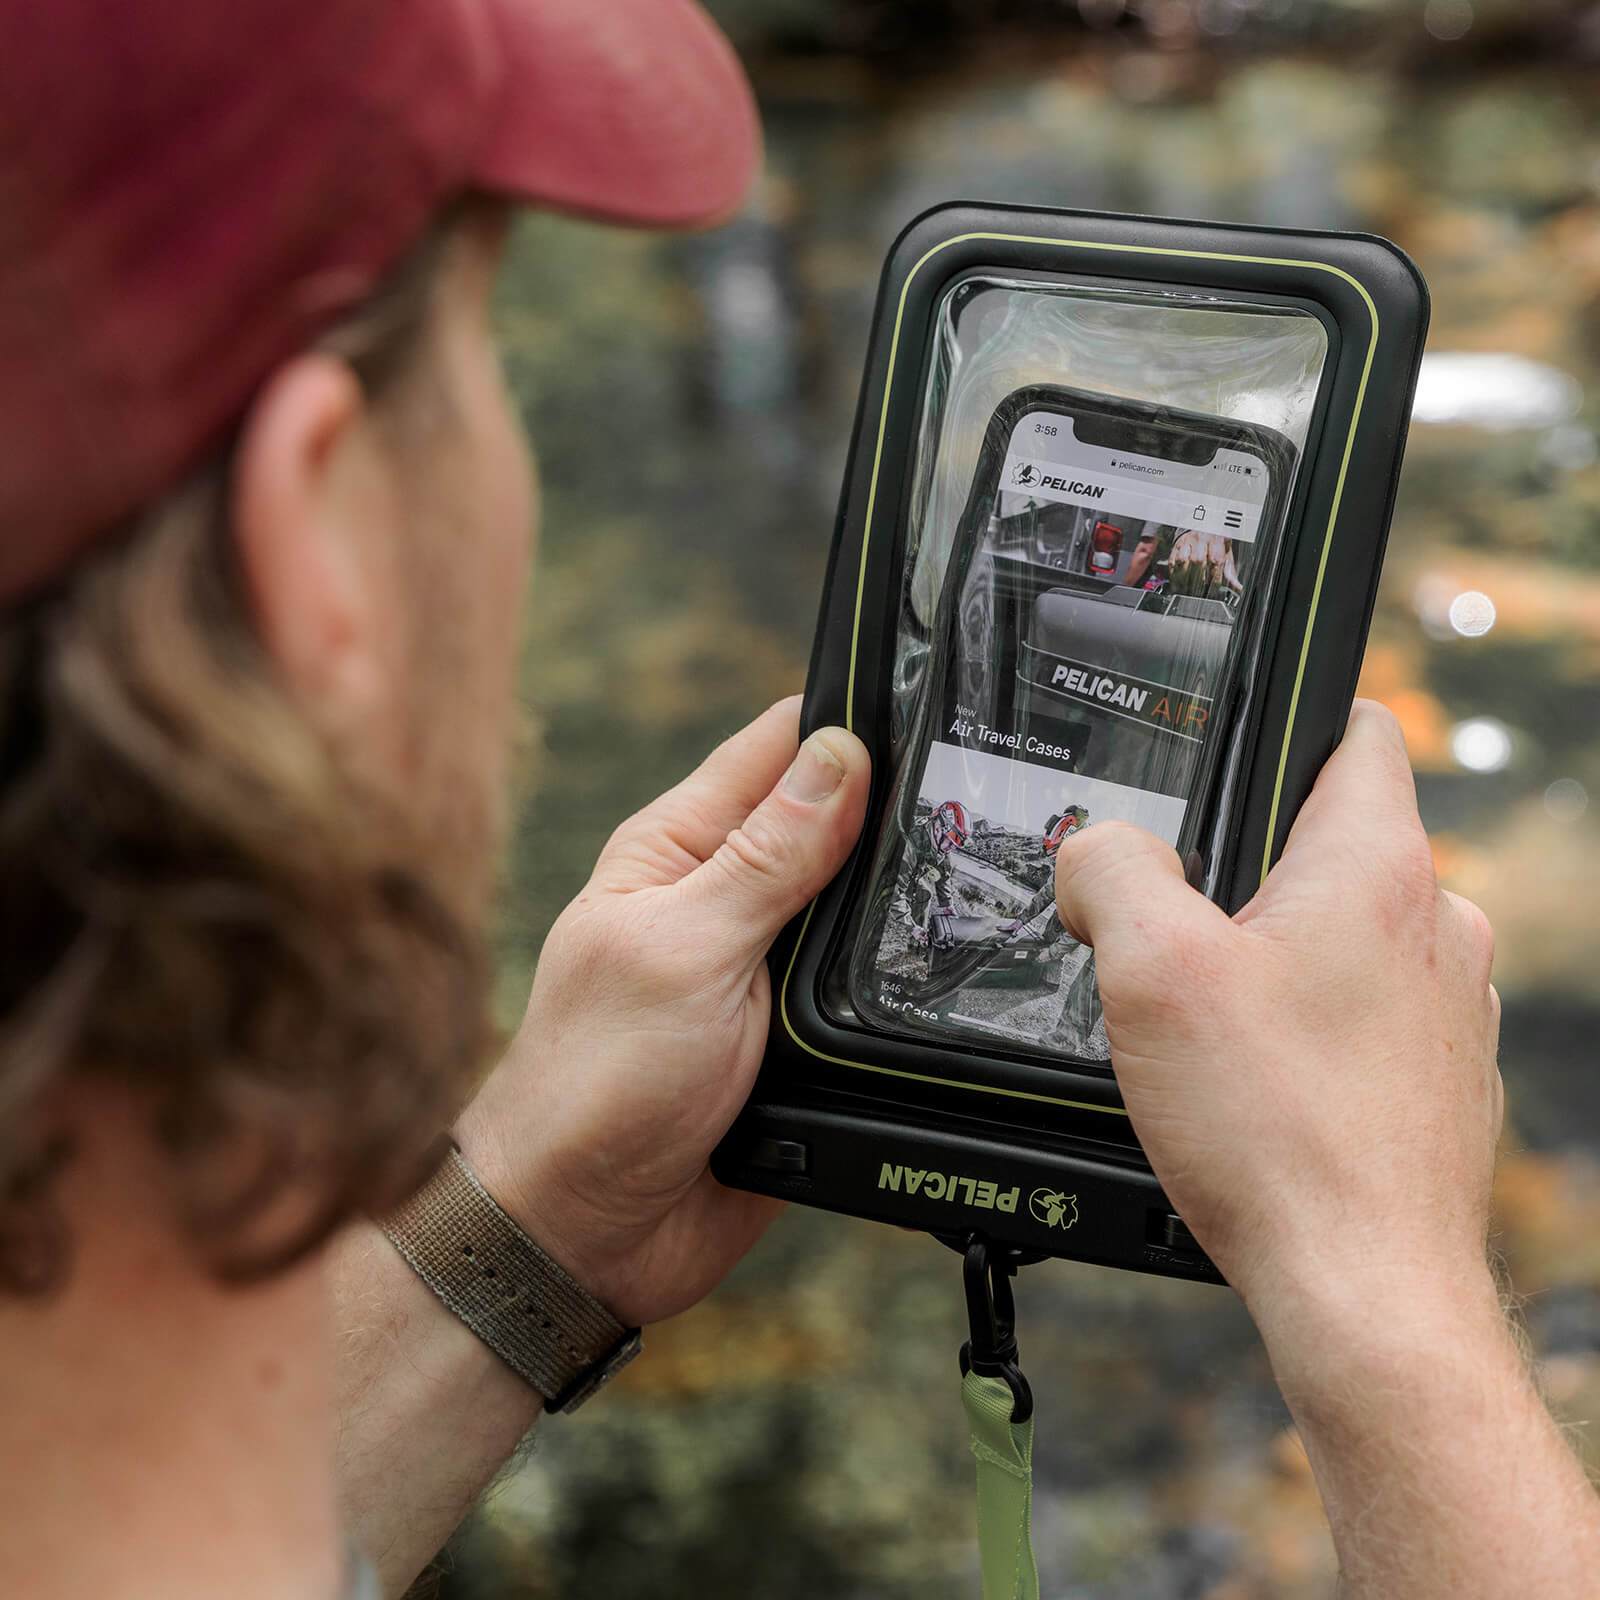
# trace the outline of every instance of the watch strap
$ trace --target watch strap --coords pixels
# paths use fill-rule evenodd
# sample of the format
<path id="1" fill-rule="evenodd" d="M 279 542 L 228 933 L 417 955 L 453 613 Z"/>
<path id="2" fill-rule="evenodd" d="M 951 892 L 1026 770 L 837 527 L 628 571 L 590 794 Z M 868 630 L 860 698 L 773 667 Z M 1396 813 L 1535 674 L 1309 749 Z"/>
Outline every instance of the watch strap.
<path id="1" fill-rule="evenodd" d="M 441 1302 L 544 1398 L 549 1411 L 574 1411 L 640 1352 L 640 1331 L 625 1327 L 540 1248 L 490 1195 L 453 1144 L 437 1172 L 410 1199 L 380 1221 L 381 1229 Z"/>

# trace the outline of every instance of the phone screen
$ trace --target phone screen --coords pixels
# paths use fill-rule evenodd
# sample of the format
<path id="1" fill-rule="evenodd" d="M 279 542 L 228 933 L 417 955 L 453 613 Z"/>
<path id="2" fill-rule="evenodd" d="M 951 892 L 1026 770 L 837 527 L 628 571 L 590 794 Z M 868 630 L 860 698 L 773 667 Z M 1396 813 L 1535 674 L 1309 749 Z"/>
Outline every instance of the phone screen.
<path id="1" fill-rule="evenodd" d="M 1064 933 L 1053 904 L 1054 854 L 1075 831 L 1113 818 L 1136 823 L 1185 851 L 1235 700 L 1236 640 L 1270 536 L 1271 468 L 1246 427 L 1197 417 L 1187 431 L 1169 424 L 1119 427 L 1114 400 L 1084 410 L 1028 408 L 984 458 L 936 618 L 925 714 L 911 743 L 876 868 L 878 914 L 865 922 L 850 969 L 853 1003 L 904 1030 L 1029 1044 L 1082 1060 L 1107 1057 L 1090 952 Z"/>

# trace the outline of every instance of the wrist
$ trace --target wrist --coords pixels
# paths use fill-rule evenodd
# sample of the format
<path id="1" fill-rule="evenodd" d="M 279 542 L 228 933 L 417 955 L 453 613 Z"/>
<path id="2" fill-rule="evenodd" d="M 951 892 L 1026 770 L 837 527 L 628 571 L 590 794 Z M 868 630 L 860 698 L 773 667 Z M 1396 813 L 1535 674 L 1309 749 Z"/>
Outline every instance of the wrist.
<path id="1" fill-rule="evenodd" d="M 608 1292 L 611 1286 L 594 1249 L 586 1248 L 562 1206 L 560 1173 L 524 1137 L 513 1146 L 502 1134 L 492 1111 L 481 1096 L 465 1109 L 451 1131 L 458 1148 L 488 1193 L 524 1232 L 587 1292 L 612 1309 Z"/>
<path id="2" fill-rule="evenodd" d="M 542 1400 L 437 1299 L 372 1221 L 360 1220 L 346 1228 L 331 1247 L 330 1272 L 338 1329 L 339 1432 L 337 1442 L 341 1514 L 348 1533 L 377 1566 L 385 1594 L 400 1594 L 455 1529 L 541 1415 Z"/>
<path id="3" fill-rule="evenodd" d="M 551 1410 L 574 1411 L 635 1358 L 640 1350 L 639 1329 L 622 1323 L 569 1273 L 497 1200 L 455 1142 L 432 1175 L 415 1193 L 386 1215 L 379 1224 L 393 1246 L 442 1304 L 532 1389 Z"/>
<path id="4" fill-rule="evenodd" d="M 1445 1375 L 1466 1365 L 1480 1366 L 1508 1357 L 1519 1362 L 1514 1336 L 1489 1265 L 1481 1255 L 1411 1261 L 1402 1258 L 1354 1265 L 1340 1260 L 1309 1260 L 1253 1284 L 1243 1296 L 1265 1344 L 1280 1388 L 1296 1413 L 1321 1414 L 1349 1397 L 1404 1388 L 1413 1375 Z"/>
<path id="5" fill-rule="evenodd" d="M 542 1408 L 541 1401 L 474 1333 L 445 1307 L 388 1240 L 377 1222 L 363 1219 L 350 1224 L 332 1250 L 332 1274 L 341 1327 L 348 1341 L 359 1333 L 364 1341 L 377 1329 L 394 1357 L 353 1378 L 408 1388 L 411 1397 L 388 1396 L 387 1405 L 404 1413 L 447 1407 L 504 1441 L 507 1453 L 534 1424 Z"/>

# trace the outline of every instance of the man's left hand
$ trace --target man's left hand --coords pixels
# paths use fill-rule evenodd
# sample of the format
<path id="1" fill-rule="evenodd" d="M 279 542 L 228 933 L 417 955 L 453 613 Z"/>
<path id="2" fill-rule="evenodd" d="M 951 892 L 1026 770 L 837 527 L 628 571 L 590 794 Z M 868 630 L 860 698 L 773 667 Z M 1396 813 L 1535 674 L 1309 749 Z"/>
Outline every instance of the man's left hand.
<path id="1" fill-rule="evenodd" d="M 718 1185 L 707 1158 L 744 1103 L 762 1058 L 772 1003 L 765 953 L 777 933 L 834 877 L 856 841 L 867 801 L 870 759 L 859 739 L 839 728 L 820 729 L 798 751 L 798 698 L 781 702 L 715 751 L 694 774 L 615 830 L 586 887 L 556 922 L 543 948 L 525 1019 L 505 1058 L 458 1125 L 463 1153 L 511 1216 L 621 1320 L 635 1326 L 671 1316 L 700 1300 L 746 1252 L 780 1209 L 778 1202 Z"/>

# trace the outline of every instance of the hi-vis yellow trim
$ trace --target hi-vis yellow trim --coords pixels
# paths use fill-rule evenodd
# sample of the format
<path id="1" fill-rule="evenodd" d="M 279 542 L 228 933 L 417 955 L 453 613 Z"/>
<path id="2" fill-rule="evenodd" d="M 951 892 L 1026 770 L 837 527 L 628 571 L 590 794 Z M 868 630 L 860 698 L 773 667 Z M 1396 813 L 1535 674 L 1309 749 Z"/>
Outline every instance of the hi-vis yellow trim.
<path id="1" fill-rule="evenodd" d="M 975 241 L 1015 243 L 1123 254 L 1214 260 L 1261 265 L 1306 268 L 1336 276 L 1356 289 L 1368 311 L 1371 330 L 1333 495 L 1304 634 L 1298 658 L 1282 748 L 1279 756 L 1261 866 L 1262 880 L 1270 867 L 1290 743 L 1334 532 L 1379 335 L 1378 311 L 1366 287 L 1350 273 L 1332 264 L 1308 260 L 1101 241 L 1064 240 L 1028 235 L 981 231 L 957 235 L 932 247 L 913 265 L 902 286 L 893 329 L 861 543 L 846 706 L 846 727 L 854 732 L 854 694 L 867 565 L 889 407 L 897 364 L 906 301 L 913 279 L 934 256 L 955 245 Z M 787 996 L 798 952 L 805 940 L 816 905 L 811 903 L 786 970 L 779 1000 L 780 1017 L 791 1040 L 810 1055 L 827 1063 L 942 1086 L 1125 1116 L 1121 1108 L 939 1077 L 833 1056 L 811 1045 L 797 1034 L 787 1012 Z"/>

